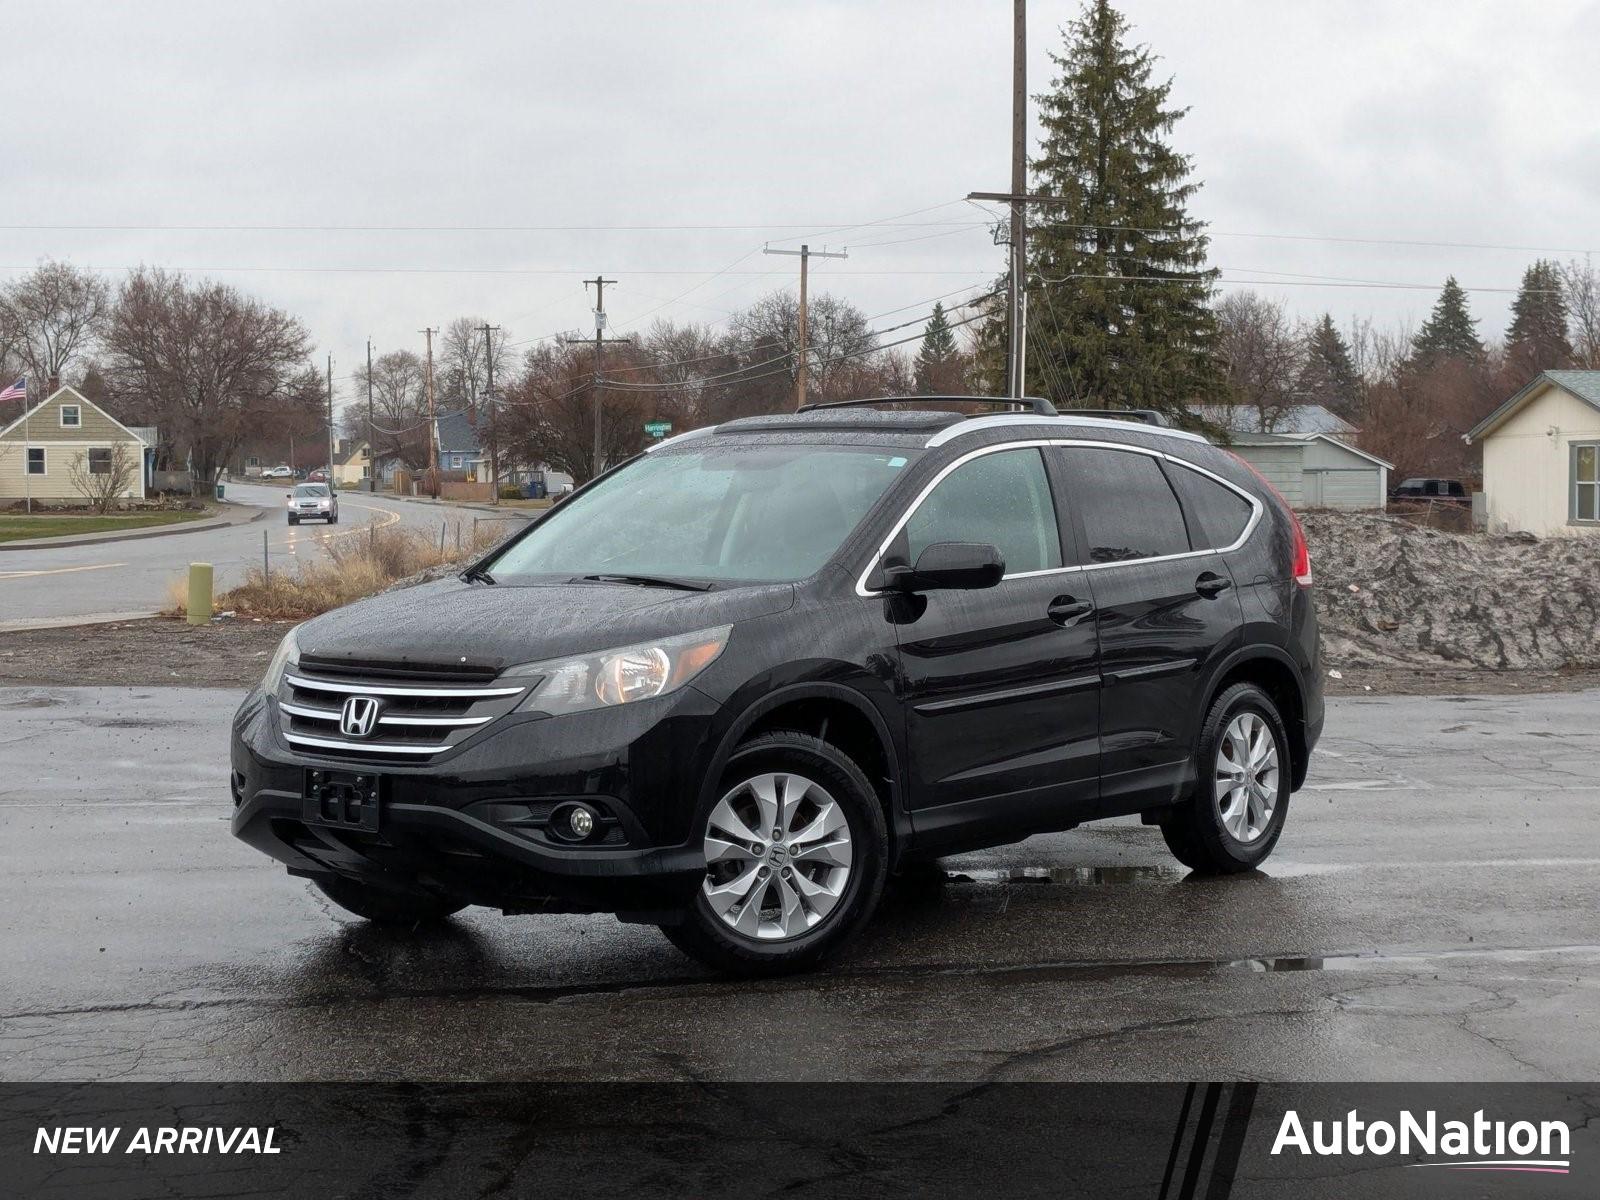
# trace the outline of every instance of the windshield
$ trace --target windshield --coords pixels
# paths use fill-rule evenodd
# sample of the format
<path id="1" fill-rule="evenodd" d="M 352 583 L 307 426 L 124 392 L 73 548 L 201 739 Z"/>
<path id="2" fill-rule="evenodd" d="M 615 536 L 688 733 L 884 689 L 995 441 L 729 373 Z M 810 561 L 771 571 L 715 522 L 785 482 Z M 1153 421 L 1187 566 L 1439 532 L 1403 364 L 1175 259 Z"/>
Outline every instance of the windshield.
<path id="1" fill-rule="evenodd" d="M 328 489 L 323 485 L 297 485 L 294 490 L 294 496 L 304 498 L 324 497 L 328 495 Z"/>
<path id="2" fill-rule="evenodd" d="M 825 563 L 908 462 L 907 453 L 871 447 L 728 444 L 721 441 L 644 457 L 562 505 L 489 566 L 496 576 L 640 575 L 720 582 L 785 582 L 809 577 Z"/>

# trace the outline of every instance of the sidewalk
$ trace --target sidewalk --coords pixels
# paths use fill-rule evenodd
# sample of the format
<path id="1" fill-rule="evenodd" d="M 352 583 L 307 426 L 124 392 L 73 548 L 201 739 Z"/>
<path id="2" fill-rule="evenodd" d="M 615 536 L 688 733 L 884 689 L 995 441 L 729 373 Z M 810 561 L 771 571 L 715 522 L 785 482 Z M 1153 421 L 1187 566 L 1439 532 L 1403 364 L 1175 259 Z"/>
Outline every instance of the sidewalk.
<path id="1" fill-rule="evenodd" d="M 414 496 L 390 492 L 377 492 L 375 493 L 352 493 L 419 504 L 451 508 L 463 508 L 495 513 L 505 516 L 522 516 L 530 518 L 547 510 L 548 506 L 541 508 L 524 507 L 519 504 L 508 503 L 497 505 L 486 502 L 443 500 L 430 497 Z"/>
<path id="2" fill-rule="evenodd" d="M 193 533 L 252 523 L 265 517 L 270 510 L 260 507 L 234 504 L 224 501 L 216 514 L 196 521 L 124 531 L 112 530 L 96 533 L 47 538 L 26 539 L 0 544 L 0 552 L 73 547 Z"/>

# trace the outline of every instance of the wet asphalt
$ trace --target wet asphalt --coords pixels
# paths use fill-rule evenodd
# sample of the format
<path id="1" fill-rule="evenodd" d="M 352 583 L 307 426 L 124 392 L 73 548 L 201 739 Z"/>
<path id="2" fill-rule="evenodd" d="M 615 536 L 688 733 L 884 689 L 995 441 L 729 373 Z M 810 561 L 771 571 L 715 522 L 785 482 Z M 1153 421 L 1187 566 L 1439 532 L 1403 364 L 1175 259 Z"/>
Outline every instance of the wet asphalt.
<path id="1" fill-rule="evenodd" d="M 266 561 L 273 570 L 291 569 L 297 562 L 322 560 L 324 547 L 356 536 L 369 528 L 403 527 L 452 538 L 470 536 L 475 521 L 509 529 L 525 515 L 508 509 L 503 515 L 455 505 L 437 505 L 355 492 L 340 492 L 340 524 L 331 527 L 319 521 L 288 527 L 283 507 L 286 488 L 229 483 L 227 502 L 264 510 L 261 519 L 232 526 L 139 539 L 41 548 L 14 547 L 0 556 L 0 622 L 111 613 L 155 613 L 169 605 L 168 586 L 184 577 L 191 561 L 212 562 L 218 592 L 242 582 L 248 570 Z"/>
<path id="2" fill-rule="evenodd" d="M 471 908 L 440 929 L 405 936 L 365 926 L 228 835 L 226 735 L 236 693 L 201 690 L 0 688 L 0 1078 L 11 1080 L 627 1079 L 802 1080 L 1594 1080 L 1600 1068 L 1600 694 L 1334 700 L 1307 788 L 1294 797 L 1284 838 L 1262 872 L 1220 880 L 1188 877 L 1167 854 L 1157 831 L 1123 820 L 947 860 L 899 879 L 866 936 L 819 974 L 761 984 L 710 979 L 651 930 L 600 917 L 507 917 Z"/>

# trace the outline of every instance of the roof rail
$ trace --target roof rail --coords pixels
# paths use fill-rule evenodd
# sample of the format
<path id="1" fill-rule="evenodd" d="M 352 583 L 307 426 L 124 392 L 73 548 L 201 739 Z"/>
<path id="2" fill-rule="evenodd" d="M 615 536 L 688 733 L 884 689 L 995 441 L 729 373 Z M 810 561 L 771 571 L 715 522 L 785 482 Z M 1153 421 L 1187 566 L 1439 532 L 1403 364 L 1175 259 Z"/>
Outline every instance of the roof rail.
<path id="1" fill-rule="evenodd" d="M 977 403 L 1002 406 L 1026 406 L 1036 416 L 1055 416 L 1059 413 L 1050 401 L 1041 397 L 1003 398 L 963 395 L 917 395 L 868 398 L 832 402 L 810 403 L 801 406 L 797 411 L 801 413 L 839 408 L 862 407 L 888 403 L 907 403 L 914 404 L 937 403 Z"/>
<path id="2" fill-rule="evenodd" d="M 1078 416 L 1114 420 L 1132 421 L 1162 427 L 1170 427 L 1170 422 L 1165 415 L 1154 409 L 1134 408 L 1125 409 L 1113 408 L 1070 408 L 1060 415 L 1071 417 Z"/>

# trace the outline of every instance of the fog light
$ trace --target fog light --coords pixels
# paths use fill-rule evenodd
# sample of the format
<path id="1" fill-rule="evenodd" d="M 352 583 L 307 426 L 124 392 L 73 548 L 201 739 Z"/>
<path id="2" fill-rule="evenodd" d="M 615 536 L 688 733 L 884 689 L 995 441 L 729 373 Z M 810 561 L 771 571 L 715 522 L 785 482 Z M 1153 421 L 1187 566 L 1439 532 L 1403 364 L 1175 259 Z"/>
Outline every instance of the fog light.
<path id="1" fill-rule="evenodd" d="M 593 831 L 595 826 L 594 815 L 589 809 L 575 806 L 570 812 L 568 819 L 568 825 L 573 835 L 580 839 L 587 839 Z"/>

